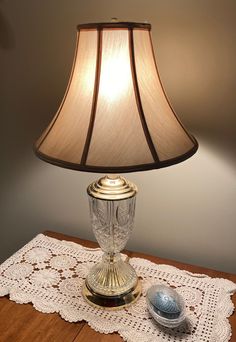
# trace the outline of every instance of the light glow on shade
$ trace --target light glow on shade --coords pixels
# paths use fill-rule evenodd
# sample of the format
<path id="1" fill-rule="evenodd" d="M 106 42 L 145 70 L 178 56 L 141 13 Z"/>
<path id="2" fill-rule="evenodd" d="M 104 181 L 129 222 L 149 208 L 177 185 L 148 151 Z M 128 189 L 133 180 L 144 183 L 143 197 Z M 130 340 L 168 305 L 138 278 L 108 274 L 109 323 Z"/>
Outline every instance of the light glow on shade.
<path id="1" fill-rule="evenodd" d="M 104 32 L 103 37 L 103 43 L 105 40 L 105 44 L 102 55 L 102 61 L 100 82 L 99 89 L 99 95 L 105 99 L 109 102 L 120 101 L 125 94 L 129 86 L 132 81 L 130 73 L 130 62 L 128 52 L 128 36 L 127 32 L 120 31 L 120 39 L 115 40 L 110 37 L 111 33 Z M 108 33 L 110 35 L 107 37 Z M 110 46 L 112 43 L 112 47 Z"/>

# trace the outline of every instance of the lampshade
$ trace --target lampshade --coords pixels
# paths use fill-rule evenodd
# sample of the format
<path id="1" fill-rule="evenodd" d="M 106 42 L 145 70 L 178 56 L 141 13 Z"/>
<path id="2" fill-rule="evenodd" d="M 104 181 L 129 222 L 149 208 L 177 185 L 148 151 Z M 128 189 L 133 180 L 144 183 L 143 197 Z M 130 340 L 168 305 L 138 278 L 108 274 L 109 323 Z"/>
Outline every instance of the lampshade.
<path id="1" fill-rule="evenodd" d="M 187 132 L 177 117 L 167 98 L 160 79 L 155 60 L 150 31 L 152 26 L 148 24 L 118 22 L 114 23 L 82 24 L 78 26 L 78 35 L 75 56 L 69 83 L 63 100 L 54 118 L 35 145 L 35 152 L 42 159 L 53 164 L 67 168 L 94 172 L 117 173 L 146 170 L 164 167 L 180 162 L 188 158 L 196 152 L 198 145 L 194 137 Z"/>

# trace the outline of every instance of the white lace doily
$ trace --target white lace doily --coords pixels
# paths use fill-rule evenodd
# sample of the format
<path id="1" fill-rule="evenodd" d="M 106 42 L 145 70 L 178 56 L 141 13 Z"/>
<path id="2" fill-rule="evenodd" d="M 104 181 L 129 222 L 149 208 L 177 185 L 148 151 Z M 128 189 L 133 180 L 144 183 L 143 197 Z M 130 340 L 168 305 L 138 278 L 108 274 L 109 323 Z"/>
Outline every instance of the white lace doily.
<path id="1" fill-rule="evenodd" d="M 118 311 L 109 311 L 92 307 L 84 300 L 81 294 L 81 287 L 90 267 L 99 260 L 102 254 L 100 249 L 86 248 L 72 242 L 61 241 L 40 234 L 7 260 L 0 267 L 0 296 L 9 295 L 10 299 L 18 303 L 25 303 L 32 302 L 36 310 L 46 313 L 58 312 L 62 318 L 70 322 L 85 320 L 95 330 L 102 333 L 118 332 L 125 341 L 134 342 L 173 342 L 177 341 L 198 342 L 202 341 L 209 342 L 228 342 L 231 335 L 231 327 L 227 318 L 233 313 L 234 307 L 230 297 L 236 289 L 236 284 L 226 279 L 211 278 L 205 275 L 195 274 L 166 265 L 158 265 L 141 258 L 131 258 L 130 262 L 141 279 L 143 294 L 136 304 Z M 184 297 L 187 308 L 187 320 L 181 327 L 170 329 L 159 326 L 152 318 L 147 310 L 145 296 L 147 289 L 154 284 L 166 284 L 175 288 Z"/>

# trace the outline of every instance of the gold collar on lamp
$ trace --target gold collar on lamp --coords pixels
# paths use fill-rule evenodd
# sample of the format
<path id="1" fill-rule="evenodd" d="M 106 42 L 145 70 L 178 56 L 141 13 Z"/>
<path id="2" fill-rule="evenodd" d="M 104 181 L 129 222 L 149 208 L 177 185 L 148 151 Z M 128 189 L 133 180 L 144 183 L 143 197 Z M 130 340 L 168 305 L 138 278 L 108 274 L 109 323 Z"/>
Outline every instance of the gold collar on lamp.
<path id="1" fill-rule="evenodd" d="M 91 184 L 87 190 L 89 197 L 91 220 L 94 233 L 99 244 L 104 252 L 101 262 L 92 267 L 86 280 L 83 290 L 84 297 L 92 304 L 108 308 L 119 308 L 132 303 L 137 300 L 141 292 L 139 281 L 134 269 L 128 262 L 121 259 L 120 252 L 126 245 L 133 228 L 137 188 L 134 184 L 115 174 L 161 168 L 181 162 L 190 157 L 197 151 L 198 145 L 194 137 L 187 132 L 175 114 L 166 96 L 157 70 L 150 32 L 152 25 L 145 23 L 121 22 L 78 24 L 78 35 L 75 56 L 69 83 L 63 100 L 54 118 L 35 145 L 35 153 L 43 160 L 62 167 L 83 171 L 104 173 L 108 175 Z"/>

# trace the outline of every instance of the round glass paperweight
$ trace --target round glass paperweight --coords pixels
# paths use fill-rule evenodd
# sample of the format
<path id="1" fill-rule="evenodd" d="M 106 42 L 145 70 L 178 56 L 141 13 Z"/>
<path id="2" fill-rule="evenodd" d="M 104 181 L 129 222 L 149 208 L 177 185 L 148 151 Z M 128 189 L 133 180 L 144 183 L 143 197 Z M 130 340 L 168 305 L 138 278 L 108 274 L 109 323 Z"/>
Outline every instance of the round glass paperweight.
<path id="1" fill-rule="evenodd" d="M 174 328 L 178 326 L 185 320 L 186 316 L 185 304 L 183 298 L 173 289 L 167 286 L 163 285 L 155 285 L 148 289 L 146 298 L 147 304 L 148 309 L 153 318 L 161 325 L 170 328 Z"/>

